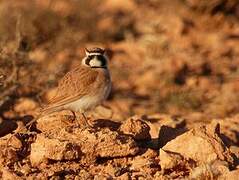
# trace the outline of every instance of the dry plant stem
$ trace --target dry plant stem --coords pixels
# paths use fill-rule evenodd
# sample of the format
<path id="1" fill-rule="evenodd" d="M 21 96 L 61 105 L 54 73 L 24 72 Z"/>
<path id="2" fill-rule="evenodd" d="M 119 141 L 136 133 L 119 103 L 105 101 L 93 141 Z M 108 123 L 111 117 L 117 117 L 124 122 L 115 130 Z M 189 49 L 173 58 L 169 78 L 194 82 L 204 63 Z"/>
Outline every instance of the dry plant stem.
<path id="1" fill-rule="evenodd" d="M 21 37 L 21 33 L 19 27 L 20 29 L 21 20 L 20 15 L 17 20 L 16 29 L 16 35 L 17 39 L 15 52 L 12 54 L 15 56 L 10 58 L 12 65 L 12 71 L 10 75 L 4 80 L 3 87 L 6 89 L 1 93 L 0 98 L 0 107 L 9 99 L 9 95 L 13 94 L 13 93 L 17 88 L 17 84 L 16 84 L 18 77 L 18 71 L 19 69 L 16 63 L 16 56 L 18 48 L 20 43 Z"/>
<path id="2" fill-rule="evenodd" d="M 5 83 L 6 85 L 17 80 L 18 68 L 16 64 L 15 60 L 12 60 L 12 64 L 13 68 L 12 72 L 5 81 Z"/>
<path id="3" fill-rule="evenodd" d="M 37 121 L 38 118 L 39 120 L 40 116 L 37 116 L 37 117 L 33 119 L 29 122 L 23 127 L 19 129 L 12 134 L 10 136 L 7 140 L 5 149 L 6 151 L 9 146 L 9 143 L 11 139 L 19 133 L 26 128 L 31 127 L 32 124 Z"/>
<path id="4" fill-rule="evenodd" d="M 3 86 L 5 89 L 0 95 L 0 107 L 5 102 L 7 101 L 9 97 L 8 96 L 12 94 L 13 94 L 13 93 L 17 88 L 17 84 L 14 82 L 16 82 L 18 77 L 17 78 L 18 72 L 18 68 L 16 64 L 15 60 L 12 59 L 12 64 L 13 68 L 12 72 L 6 79 L 3 84 Z M 8 85 L 12 83 L 13 83 L 12 85 Z"/>

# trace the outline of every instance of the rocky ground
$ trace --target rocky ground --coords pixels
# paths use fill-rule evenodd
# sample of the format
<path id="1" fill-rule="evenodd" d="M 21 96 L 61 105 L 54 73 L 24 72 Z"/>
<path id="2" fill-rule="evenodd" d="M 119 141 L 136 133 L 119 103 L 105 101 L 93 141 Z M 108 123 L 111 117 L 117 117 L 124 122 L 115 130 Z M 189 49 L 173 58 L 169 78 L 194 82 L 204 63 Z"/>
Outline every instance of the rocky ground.
<path id="1" fill-rule="evenodd" d="M 0 1 L 0 160 L 0 179 L 231 179 L 238 179 L 239 175 L 239 73 L 239 5 L 237 0 L 213 0 L 209 1 L 189 0 L 177 0 L 173 1 L 161 0 L 126 0 L 122 1 L 110 0 L 99 1 L 49 0 Z M 37 116 L 42 106 L 54 96 L 58 80 L 68 71 L 78 65 L 84 54 L 84 47 L 98 46 L 106 48 L 110 61 L 113 88 L 109 98 L 105 103 L 106 107 L 100 107 L 86 114 L 91 127 L 83 127 L 83 119 L 79 114 L 75 119 L 71 112 L 66 110 L 43 117 L 26 129 L 26 124 Z M 19 132 L 13 137 L 13 132 Z"/>

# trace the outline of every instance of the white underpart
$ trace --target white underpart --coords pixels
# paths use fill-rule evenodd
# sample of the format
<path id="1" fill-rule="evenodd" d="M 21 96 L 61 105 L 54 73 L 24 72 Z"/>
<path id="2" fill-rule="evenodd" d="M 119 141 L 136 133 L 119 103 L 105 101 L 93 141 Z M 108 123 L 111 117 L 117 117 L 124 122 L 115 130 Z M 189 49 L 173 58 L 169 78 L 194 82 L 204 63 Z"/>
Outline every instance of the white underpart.
<path id="1" fill-rule="evenodd" d="M 92 96 L 84 96 L 80 99 L 75 101 L 64 106 L 65 109 L 70 109 L 76 112 L 80 112 L 82 113 L 88 110 L 89 109 L 93 108 L 99 104 L 100 102 L 99 103 L 99 98 L 94 96 L 90 97 Z"/>
<path id="2" fill-rule="evenodd" d="M 111 88 L 111 84 L 109 84 L 109 85 L 100 90 L 98 93 L 92 96 L 93 95 L 88 95 L 84 96 L 79 99 L 64 106 L 64 109 L 69 109 L 76 112 L 80 112 L 82 113 L 86 111 L 94 108 L 103 102 L 108 96 L 110 92 Z"/>

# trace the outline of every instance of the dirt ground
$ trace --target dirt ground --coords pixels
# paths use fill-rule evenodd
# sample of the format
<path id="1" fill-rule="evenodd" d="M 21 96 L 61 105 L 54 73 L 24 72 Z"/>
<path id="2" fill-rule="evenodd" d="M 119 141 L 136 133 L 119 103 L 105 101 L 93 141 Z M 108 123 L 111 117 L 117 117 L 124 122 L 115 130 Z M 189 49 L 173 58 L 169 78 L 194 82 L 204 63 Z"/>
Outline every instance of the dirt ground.
<path id="1" fill-rule="evenodd" d="M 212 0 L 208 1 L 192 0 L 126 0 L 122 1 L 112 0 L 92 1 L 58 0 L 5 0 L 0 2 L 0 179 L 8 180 L 13 179 L 191 179 L 238 179 L 239 175 L 239 34 L 239 4 L 237 0 Z M 105 48 L 110 59 L 109 65 L 113 83 L 112 93 L 105 103 L 106 107 L 101 106 L 87 113 L 87 117 L 92 127 L 88 128 L 83 127 L 83 118 L 79 115 L 75 120 L 72 113 L 66 110 L 42 117 L 29 127 L 24 126 L 37 116 L 41 108 L 55 93 L 58 80 L 67 72 L 81 63 L 85 47 L 94 47 L 96 46 Z M 13 137 L 14 132 L 19 132 Z"/>

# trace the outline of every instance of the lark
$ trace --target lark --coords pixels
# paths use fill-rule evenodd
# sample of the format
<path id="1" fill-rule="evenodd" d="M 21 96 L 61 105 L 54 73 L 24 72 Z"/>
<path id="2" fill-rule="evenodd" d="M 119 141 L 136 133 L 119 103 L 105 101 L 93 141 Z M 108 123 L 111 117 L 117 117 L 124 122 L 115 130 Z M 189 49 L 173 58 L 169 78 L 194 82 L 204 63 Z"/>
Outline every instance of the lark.
<path id="1" fill-rule="evenodd" d="M 85 56 L 82 60 L 81 65 L 70 71 L 60 80 L 57 89 L 56 95 L 52 98 L 47 106 L 43 108 L 41 112 L 41 116 L 51 114 L 51 113 L 63 110 L 71 110 L 75 116 L 75 112 L 80 112 L 83 116 L 85 120 L 87 125 L 89 125 L 86 118 L 84 114 L 86 111 L 94 109 L 96 106 L 100 105 L 103 101 L 107 99 L 111 89 L 111 81 L 110 74 L 108 66 L 108 59 L 105 54 L 105 50 L 100 48 L 93 48 L 91 49 L 85 49 Z"/>

